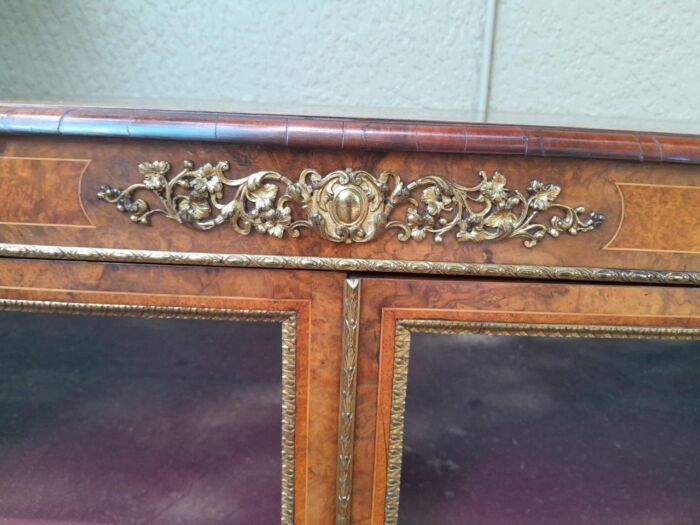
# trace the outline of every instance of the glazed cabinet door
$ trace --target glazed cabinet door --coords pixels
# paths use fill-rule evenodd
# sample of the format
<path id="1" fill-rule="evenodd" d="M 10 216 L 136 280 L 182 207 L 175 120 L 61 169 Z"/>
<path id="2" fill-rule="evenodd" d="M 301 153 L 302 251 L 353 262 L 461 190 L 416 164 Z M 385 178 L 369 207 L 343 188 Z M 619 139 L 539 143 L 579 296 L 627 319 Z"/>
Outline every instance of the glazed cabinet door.
<path id="1" fill-rule="evenodd" d="M 367 278 L 358 283 L 357 388 L 351 523 L 399 525 L 430 524 L 527 525 L 661 523 L 688 524 L 700 522 L 700 336 L 700 289 L 609 285 Z"/>
<path id="2" fill-rule="evenodd" d="M 342 282 L 337 275 L 252 270 L 1 260 L 0 269 L 0 524 L 137 524 L 328 523 L 334 512 L 334 473 L 339 334 Z"/>

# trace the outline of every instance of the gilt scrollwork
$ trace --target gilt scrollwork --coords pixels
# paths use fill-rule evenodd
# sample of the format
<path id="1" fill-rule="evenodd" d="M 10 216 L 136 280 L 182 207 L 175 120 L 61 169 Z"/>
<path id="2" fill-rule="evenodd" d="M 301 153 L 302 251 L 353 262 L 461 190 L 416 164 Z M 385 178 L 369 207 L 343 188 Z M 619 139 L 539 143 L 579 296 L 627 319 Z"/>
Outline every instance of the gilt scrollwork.
<path id="1" fill-rule="evenodd" d="M 534 180 L 530 182 L 526 194 L 508 189 L 506 177 L 497 171 L 489 178 L 486 172 L 479 171 L 480 183 L 474 186 L 467 187 L 437 176 L 426 176 L 406 185 L 408 207 L 404 221 L 390 221 L 386 228 L 399 228 L 399 240 L 405 241 L 409 239 L 422 240 L 430 233 L 436 242 L 442 242 L 446 233 L 455 231 L 458 242 L 479 242 L 517 237 L 524 238 L 525 247 L 533 247 L 548 234 L 554 238 L 565 232 L 574 235 L 581 232 L 589 231 L 602 224 L 604 217 L 595 211 L 587 214 L 584 207 L 573 207 L 555 202 L 561 191 L 559 186 Z M 539 214 L 548 210 L 553 212 L 548 224 L 535 221 Z M 412 197 L 416 193 L 421 194 L 419 199 Z"/>
<path id="2" fill-rule="evenodd" d="M 406 184 L 397 174 L 383 172 L 377 177 L 364 170 L 339 170 L 323 175 L 314 169 L 304 169 L 296 182 L 275 171 L 260 171 L 241 178 L 227 178 L 229 164 L 224 161 L 195 168 L 192 162 L 185 161 L 183 171 L 169 178 L 170 164 L 164 161 L 142 162 L 138 168 L 144 180 L 123 190 L 104 185 L 98 194 L 99 198 L 116 205 L 119 210 L 130 214 L 131 220 L 139 224 L 149 224 L 152 216 L 158 214 L 199 230 L 209 230 L 228 221 L 239 234 L 247 235 L 254 231 L 280 238 L 289 235 L 296 238 L 305 227 L 327 240 L 348 243 L 372 241 L 383 230 L 397 229 L 399 241 L 421 241 L 430 236 L 436 242 L 442 242 L 446 234 L 454 232 L 458 242 L 480 242 L 518 237 L 524 239 L 525 247 L 533 247 L 547 235 L 556 237 L 565 232 L 573 235 L 591 230 L 602 224 L 604 217 L 596 212 L 587 213 L 583 206 L 573 207 L 555 202 L 562 190 L 558 185 L 532 180 L 525 193 L 507 188 L 507 178 L 497 170 L 491 177 L 484 171 L 478 172 L 479 184 L 469 187 L 433 174 Z M 142 198 L 135 195 L 143 190 L 151 192 L 160 202 L 160 207 L 153 208 Z M 225 188 L 236 188 L 232 199 L 224 201 Z M 540 220 L 546 211 L 549 220 Z"/>

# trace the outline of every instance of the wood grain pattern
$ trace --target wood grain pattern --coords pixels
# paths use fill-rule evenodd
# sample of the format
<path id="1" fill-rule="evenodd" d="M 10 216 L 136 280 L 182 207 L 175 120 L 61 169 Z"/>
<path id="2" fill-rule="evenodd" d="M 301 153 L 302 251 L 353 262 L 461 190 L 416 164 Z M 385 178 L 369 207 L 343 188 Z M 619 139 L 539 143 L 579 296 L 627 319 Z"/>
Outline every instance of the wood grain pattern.
<path id="1" fill-rule="evenodd" d="M 700 289 L 633 286 L 577 284 L 469 281 L 450 281 L 446 280 L 365 278 L 362 282 L 361 323 L 357 392 L 357 407 L 353 503 L 353 523 L 364 525 L 383 523 L 383 512 L 392 380 L 393 354 L 396 320 L 401 319 L 436 319 L 466 321 L 627 325 L 679 327 L 700 327 Z"/>
<path id="2" fill-rule="evenodd" d="M 0 105 L 0 243 L 205 254 L 230 254 L 348 261 L 348 265 L 316 268 L 353 271 L 353 260 L 434 261 L 491 265 L 495 278 L 504 264 L 535 269 L 565 267 L 667 272 L 697 272 L 700 267 L 700 199 L 700 137 L 658 134 L 468 124 L 44 106 Z M 547 237 L 531 250 L 518 239 L 481 243 L 460 243 L 450 234 L 440 244 L 431 240 L 400 242 L 395 232 L 385 230 L 369 243 L 337 244 L 304 230 L 298 238 L 276 238 L 256 231 L 244 236 L 225 224 L 208 231 L 194 230 L 156 215 L 151 226 L 140 226 L 95 196 L 104 183 L 122 188 L 143 180 L 136 168 L 141 161 L 168 160 L 176 173 L 185 159 L 199 165 L 229 160 L 233 179 L 260 171 L 275 170 L 295 180 L 306 167 L 326 173 L 345 168 L 394 172 L 407 182 L 432 174 L 469 186 L 478 182 L 478 171 L 501 171 L 508 179 L 508 188 L 524 192 L 532 179 L 555 183 L 563 189 L 557 201 L 601 212 L 607 219 L 599 229 L 577 236 Z M 317 525 L 334 522 L 339 408 L 343 272 L 226 268 L 152 264 L 155 258 L 134 264 L 0 258 L 0 298 L 282 310 L 297 311 L 297 431 L 295 445 L 295 523 Z M 696 288 L 465 280 L 389 278 L 362 278 L 352 498 L 352 524 L 382 523 L 395 325 L 398 319 L 421 318 L 453 320 L 700 327 L 700 291 Z"/>
<path id="3" fill-rule="evenodd" d="M 700 266 L 700 254 L 686 253 L 603 250 L 604 246 L 614 237 L 623 216 L 618 183 L 673 185 L 699 187 L 700 167 L 664 164 L 649 164 L 596 160 L 582 160 L 417 153 L 322 150 L 304 150 L 198 142 L 146 141 L 106 138 L 78 138 L 7 135 L 0 138 L 0 146 L 6 156 L 52 158 L 59 154 L 64 158 L 91 159 L 82 181 L 81 200 L 94 229 L 65 228 L 19 225 L 0 225 L 0 241 L 7 243 L 231 254 L 245 254 L 432 261 L 655 270 L 697 270 Z M 556 183 L 563 188 L 558 202 L 585 205 L 604 214 L 607 220 L 601 227 L 579 236 L 561 235 L 558 239 L 546 238 L 533 249 L 526 249 L 518 238 L 482 243 L 460 243 L 450 234 L 441 245 L 431 240 L 400 242 L 395 231 L 383 231 L 372 242 L 349 245 L 326 241 L 309 231 L 303 231 L 300 237 L 279 239 L 256 232 L 244 237 L 225 224 L 208 231 L 196 231 L 157 215 L 150 226 L 135 225 L 112 205 L 98 200 L 96 194 L 104 183 L 123 188 L 142 179 L 136 168 L 141 161 L 159 159 L 169 161 L 177 171 L 185 158 L 200 164 L 222 160 L 230 160 L 230 178 L 245 176 L 260 170 L 277 170 L 295 180 L 303 169 L 313 167 L 324 173 L 347 167 L 365 169 L 377 174 L 385 170 L 395 172 L 408 182 L 432 173 L 466 185 L 478 182 L 477 172 L 499 170 L 507 177 L 509 187 L 524 191 L 532 179 Z M 659 214 L 673 222 L 662 227 L 672 230 L 676 221 L 692 221 L 697 215 L 696 208 L 684 207 L 674 216 Z M 646 225 L 649 217 L 654 217 L 654 206 L 648 206 L 643 217 L 625 217 L 631 224 Z M 68 217 L 75 204 L 67 203 L 58 208 L 52 207 L 50 213 Z M 38 198 L 31 203 L 37 215 L 50 205 Z"/>
<path id="4" fill-rule="evenodd" d="M 295 474 L 295 524 L 327 524 L 333 521 L 335 513 L 335 473 L 338 400 L 340 329 L 343 276 L 338 274 L 302 272 L 289 273 L 271 270 L 221 269 L 148 265 L 128 265 L 69 262 L 54 262 L 1 259 L 0 264 L 0 297 L 10 299 L 197 307 L 254 310 L 296 311 L 297 319 Z"/>
<path id="5" fill-rule="evenodd" d="M 329 148 L 354 150 L 443 152 L 449 153 L 512 154 L 540 157 L 555 157 L 600 158 L 649 162 L 700 163 L 700 136 L 623 132 L 545 127 L 418 121 L 309 117 L 185 111 L 166 111 L 4 103 L 0 108 L 0 132 L 17 133 L 39 133 L 68 135 L 195 140 L 307 148 Z"/>
<path id="6" fill-rule="evenodd" d="M 82 176 L 88 165 L 89 160 L 69 159 L 56 159 L 0 157 L 0 223 L 15 223 L 33 225 L 68 226 L 88 227 L 92 226 L 82 206 L 80 192 Z"/>
<path id="7" fill-rule="evenodd" d="M 674 186 L 642 184 L 618 183 L 624 213 L 616 236 L 603 248 L 607 250 L 634 250 L 656 252 L 700 253 L 700 211 L 700 186 Z"/>

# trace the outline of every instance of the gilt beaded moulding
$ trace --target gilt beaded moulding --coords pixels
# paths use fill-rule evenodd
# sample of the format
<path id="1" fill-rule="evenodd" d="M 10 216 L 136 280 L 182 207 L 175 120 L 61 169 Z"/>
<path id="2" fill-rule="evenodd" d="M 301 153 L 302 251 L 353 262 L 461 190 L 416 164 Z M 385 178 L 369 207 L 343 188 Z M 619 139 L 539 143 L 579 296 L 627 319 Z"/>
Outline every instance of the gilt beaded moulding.
<path id="1" fill-rule="evenodd" d="M 261 171 L 239 178 L 228 178 L 229 163 L 224 161 L 195 168 L 193 162 L 185 161 L 183 170 L 170 177 L 171 165 L 166 161 L 142 162 L 138 167 L 143 180 L 124 189 L 103 186 L 97 195 L 101 199 L 116 205 L 118 210 L 128 213 L 134 223 L 148 225 L 153 215 L 161 214 L 184 225 L 201 230 L 208 230 L 229 222 L 238 233 L 248 236 L 253 230 L 280 238 L 286 235 L 298 237 L 302 229 L 310 229 L 324 239 L 338 243 L 368 242 L 385 230 L 396 229 L 399 241 L 431 239 L 441 243 L 446 234 L 453 233 L 458 242 L 479 242 L 520 237 L 530 249 L 547 235 L 558 237 L 563 231 L 573 235 L 593 229 L 603 223 L 603 214 L 555 202 L 562 189 L 555 184 L 532 180 L 525 193 L 507 188 L 507 178 L 496 170 L 490 177 L 484 170 L 478 173 L 479 183 L 469 187 L 435 175 L 427 175 L 407 184 L 395 173 L 383 172 L 377 176 L 363 170 L 339 170 L 323 175 L 314 169 L 304 169 L 296 182 L 275 171 Z M 160 204 L 154 208 L 138 194 L 150 192 Z M 232 199 L 225 200 L 225 188 L 236 189 Z"/>

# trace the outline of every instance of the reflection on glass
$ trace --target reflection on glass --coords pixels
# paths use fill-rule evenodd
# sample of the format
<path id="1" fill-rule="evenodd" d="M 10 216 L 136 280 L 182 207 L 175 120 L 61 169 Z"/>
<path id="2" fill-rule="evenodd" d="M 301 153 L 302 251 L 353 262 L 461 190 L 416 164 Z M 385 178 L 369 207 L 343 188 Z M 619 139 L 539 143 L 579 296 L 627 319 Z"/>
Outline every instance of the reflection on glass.
<path id="1" fill-rule="evenodd" d="M 672 525 L 700 523 L 700 341 L 613 340 L 467 335 L 413 334 L 412 339 L 407 396 L 399 514 L 399 524 L 484 525 Z"/>
<path id="2" fill-rule="evenodd" d="M 281 437 L 281 337 L 280 324 L 176 319 L 148 319 L 17 313 L 1 313 L 0 318 L 0 522 L 20 525 L 177 524 L 211 525 L 239 523 L 276 523 L 280 521 Z"/>

